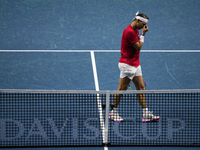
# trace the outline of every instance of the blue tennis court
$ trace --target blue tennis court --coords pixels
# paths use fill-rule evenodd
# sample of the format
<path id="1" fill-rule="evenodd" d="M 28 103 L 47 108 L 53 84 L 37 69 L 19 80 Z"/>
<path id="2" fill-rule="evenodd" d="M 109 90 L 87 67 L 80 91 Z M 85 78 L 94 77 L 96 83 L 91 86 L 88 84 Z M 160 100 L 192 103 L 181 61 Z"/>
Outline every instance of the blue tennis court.
<path id="1" fill-rule="evenodd" d="M 1 69 L 2 71 L 0 80 L 1 82 L 1 89 L 34 89 L 57 90 L 95 90 L 95 86 L 90 51 L 86 52 L 58 52 L 39 52 L 35 51 L 33 52 L 1 52 Z M 141 52 L 141 64 L 145 81 L 146 81 L 148 90 L 171 89 L 198 89 L 200 85 L 199 75 L 200 71 L 198 68 L 200 61 L 199 59 L 200 55 L 200 51 L 193 52 L 188 51 L 167 52 L 157 51 L 152 52 L 147 50 L 145 52 Z M 94 52 L 96 64 L 100 90 L 116 90 L 118 86 L 119 74 L 118 63 L 120 56 L 120 52 L 110 52 L 108 50 L 105 52 Z"/>
<path id="2" fill-rule="evenodd" d="M 200 89 L 200 72 L 199 68 L 200 60 L 199 26 L 200 0 L 178 0 L 171 2 L 165 0 L 159 1 L 159 0 L 142 2 L 138 0 L 119 0 L 113 1 L 103 0 L 99 1 L 95 0 L 76 0 L 72 1 L 68 0 L 53 0 L 49 1 L 43 0 L 0 0 L 0 20 L 1 24 L 0 41 L 0 67 L 1 71 L 0 78 L 0 89 L 22 89 L 45 90 L 96 90 L 95 86 L 94 75 L 91 57 L 91 51 L 94 51 L 99 87 L 100 91 L 109 90 L 117 90 L 119 79 L 119 74 L 118 63 L 120 56 L 121 36 L 123 31 L 131 22 L 138 9 L 141 13 L 145 13 L 150 19 L 148 24 L 149 30 L 145 37 L 145 41 L 140 58 L 143 76 L 147 84 L 147 90 L 164 90 L 187 89 Z M 73 148 L 59 147 L 51 148 L 48 147 L 44 148 L 35 148 L 33 149 L 72 149 L 104 149 L 101 147 L 79 147 Z M 147 147 L 108 147 L 112 149 L 147 149 Z M 175 149 L 197 149 L 199 147 L 173 147 Z M 160 147 L 148 147 L 148 149 L 160 149 Z M 171 149 L 172 147 L 162 147 L 164 150 Z M 28 150 L 33 148 L 23 148 Z"/>

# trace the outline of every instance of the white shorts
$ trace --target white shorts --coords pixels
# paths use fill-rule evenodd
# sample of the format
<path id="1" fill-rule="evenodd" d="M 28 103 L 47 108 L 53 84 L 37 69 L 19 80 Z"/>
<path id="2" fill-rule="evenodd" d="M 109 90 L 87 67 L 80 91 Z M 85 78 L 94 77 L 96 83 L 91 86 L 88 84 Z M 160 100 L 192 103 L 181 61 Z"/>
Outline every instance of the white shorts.
<path id="1" fill-rule="evenodd" d="M 142 76 L 142 73 L 141 66 L 135 67 L 129 65 L 124 63 L 119 63 L 118 65 L 120 72 L 120 78 L 124 78 L 127 77 L 131 80 L 136 76 Z"/>

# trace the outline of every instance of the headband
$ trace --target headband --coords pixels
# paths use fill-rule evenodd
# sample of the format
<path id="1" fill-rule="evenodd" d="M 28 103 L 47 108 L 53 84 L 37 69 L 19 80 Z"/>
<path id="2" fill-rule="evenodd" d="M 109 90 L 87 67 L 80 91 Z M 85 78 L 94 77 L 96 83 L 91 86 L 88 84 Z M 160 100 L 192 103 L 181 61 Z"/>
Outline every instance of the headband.
<path id="1" fill-rule="evenodd" d="M 137 16 L 139 13 L 139 11 L 136 13 L 136 17 L 132 20 L 137 19 L 138 19 L 143 22 L 148 23 L 148 19 L 144 18 L 140 16 Z"/>

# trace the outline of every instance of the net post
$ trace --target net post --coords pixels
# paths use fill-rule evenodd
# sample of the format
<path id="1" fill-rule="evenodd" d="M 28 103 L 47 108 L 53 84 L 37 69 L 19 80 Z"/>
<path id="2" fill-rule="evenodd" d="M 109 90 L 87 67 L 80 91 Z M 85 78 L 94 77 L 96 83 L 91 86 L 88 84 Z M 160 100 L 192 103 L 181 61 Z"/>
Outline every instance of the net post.
<path id="1" fill-rule="evenodd" d="M 108 90 L 106 93 L 106 104 L 105 119 L 105 123 L 104 138 L 104 142 L 106 148 L 108 144 L 108 130 L 109 116 L 109 102 L 110 94 Z"/>

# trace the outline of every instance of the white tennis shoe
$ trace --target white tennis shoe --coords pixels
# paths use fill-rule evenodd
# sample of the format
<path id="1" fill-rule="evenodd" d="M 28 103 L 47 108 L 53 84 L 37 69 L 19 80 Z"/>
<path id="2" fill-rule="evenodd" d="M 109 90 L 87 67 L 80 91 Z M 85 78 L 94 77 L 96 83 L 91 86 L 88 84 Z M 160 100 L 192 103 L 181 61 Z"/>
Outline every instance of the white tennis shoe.
<path id="1" fill-rule="evenodd" d="M 158 120 L 162 117 L 158 116 L 154 116 L 153 113 L 154 112 L 147 111 L 147 113 L 143 114 L 142 121 L 143 122 L 157 121 Z"/>
<path id="2" fill-rule="evenodd" d="M 120 117 L 118 113 L 116 108 L 113 108 L 109 114 L 109 119 L 115 121 L 115 122 L 119 122 L 124 121 L 124 119 Z"/>

